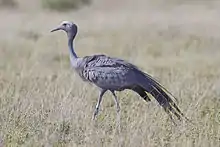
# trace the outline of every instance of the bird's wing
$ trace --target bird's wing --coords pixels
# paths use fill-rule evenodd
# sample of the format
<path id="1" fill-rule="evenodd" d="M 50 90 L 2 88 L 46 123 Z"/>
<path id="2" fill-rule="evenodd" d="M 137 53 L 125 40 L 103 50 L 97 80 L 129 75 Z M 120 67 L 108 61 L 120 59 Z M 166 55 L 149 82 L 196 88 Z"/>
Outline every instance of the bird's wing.
<path id="1" fill-rule="evenodd" d="M 177 101 L 177 99 L 164 87 L 154 78 L 148 74 L 142 71 L 136 66 L 124 60 L 116 58 L 114 58 L 104 55 L 96 55 L 92 56 L 86 56 L 86 62 L 84 68 L 85 69 L 92 69 L 97 70 L 99 69 L 97 68 L 102 68 L 98 70 L 100 70 L 104 72 L 110 71 L 113 70 L 124 73 L 124 76 L 126 71 L 132 72 L 131 71 L 136 75 L 143 76 L 148 78 L 152 83 L 156 84 L 160 87 L 167 93 L 172 96 L 174 100 Z M 130 78 L 134 78 L 135 77 L 130 77 Z M 138 76 L 134 76 L 136 77 Z"/>
<path id="2" fill-rule="evenodd" d="M 95 74 L 97 74 L 100 76 L 102 73 L 104 78 L 104 74 L 109 75 L 110 77 L 114 75 L 120 77 L 120 75 L 124 76 L 129 73 L 129 76 L 127 80 L 131 80 L 131 79 L 139 81 L 138 80 L 133 78 L 138 78 L 143 76 L 148 79 L 148 80 L 151 84 L 155 84 L 172 97 L 173 100 L 177 101 L 177 100 L 166 88 L 161 85 L 158 81 L 148 74 L 142 71 L 136 66 L 124 60 L 116 58 L 114 58 L 104 55 L 96 55 L 92 56 L 87 56 L 82 59 L 86 62 L 82 65 L 84 66 L 83 69 L 84 69 L 82 74 L 86 74 L 88 71 L 89 70 Z M 96 78 L 96 76 L 92 76 L 95 78 Z"/>

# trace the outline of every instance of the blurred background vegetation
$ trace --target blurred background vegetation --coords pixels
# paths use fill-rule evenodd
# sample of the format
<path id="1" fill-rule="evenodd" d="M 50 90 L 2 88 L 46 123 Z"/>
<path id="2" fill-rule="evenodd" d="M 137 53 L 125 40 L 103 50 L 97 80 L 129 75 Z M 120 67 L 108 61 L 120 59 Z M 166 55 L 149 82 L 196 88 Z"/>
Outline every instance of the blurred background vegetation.
<path id="1" fill-rule="evenodd" d="M 46 8 L 53 10 L 62 11 L 68 11 L 78 9 L 83 6 L 86 5 L 90 4 L 92 0 L 42 0 L 42 5 Z"/>
<path id="2" fill-rule="evenodd" d="M 61 11 L 69 11 L 78 9 L 82 7 L 83 6 L 88 5 L 90 4 L 92 0 L 41 0 L 41 4 L 43 8 L 52 10 Z M 0 5 L 2 8 L 5 7 L 17 7 L 19 2 L 15 0 L 0 0 Z"/>
<path id="3" fill-rule="evenodd" d="M 17 6 L 17 2 L 14 0 L 0 0 L 0 6 L 3 7 L 13 7 Z"/>

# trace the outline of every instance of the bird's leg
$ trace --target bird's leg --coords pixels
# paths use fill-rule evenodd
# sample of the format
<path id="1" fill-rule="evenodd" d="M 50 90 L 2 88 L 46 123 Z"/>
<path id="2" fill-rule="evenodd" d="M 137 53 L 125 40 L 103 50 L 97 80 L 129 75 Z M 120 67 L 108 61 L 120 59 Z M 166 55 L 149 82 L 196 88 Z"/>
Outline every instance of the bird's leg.
<path id="1" fill-rule="evenodd" d="M 118 114 L 120 110 L 120 106 L 118 100 L 118 99 L 114 91 L 111 91 L 114 97 L 114 98 L 116 105 L 117 112 Z"/>
<path id="2" fill-rule="evenodd" d="M 116 95 L 114 91 L 111 91 L 114 97 L 116 105 L 117 113 L 117 120 L 116 118 L 117 122 L 116 120 L 117 124 L 117 128 L 119 135 L 121 131 L 121 127 L 120 123 L 121 125 L 120 121 L 121 123 L 120 118 L 120 107 L 117 96 Z"/>
<path id="3" fill-rule="evenodd" d="M 101 105 L 102 98 L 104 94 L 107 90 L 103 89 L 102 89 L 99 96 L 98 101 L 96 105 L 93 117 L 93 121 L 94 120 L 99 111 L 100 103 Z"/>

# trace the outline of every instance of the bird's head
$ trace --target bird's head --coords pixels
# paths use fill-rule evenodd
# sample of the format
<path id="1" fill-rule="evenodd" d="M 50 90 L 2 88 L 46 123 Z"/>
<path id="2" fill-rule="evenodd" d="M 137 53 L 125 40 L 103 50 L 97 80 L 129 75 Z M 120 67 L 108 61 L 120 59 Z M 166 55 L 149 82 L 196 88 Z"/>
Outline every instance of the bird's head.
<path id="1" fill-rule="evenodd" d="M 59 31 L 57 30 L 62 30 L 66 32 L 68 36 L 69 37 L 74 38 L 76 36 L 77 32 L 77 25 L 72 22 L 68 21 L 63 21 L 60 25 L 52 30 L 50 31 L 52 32 Z"/>

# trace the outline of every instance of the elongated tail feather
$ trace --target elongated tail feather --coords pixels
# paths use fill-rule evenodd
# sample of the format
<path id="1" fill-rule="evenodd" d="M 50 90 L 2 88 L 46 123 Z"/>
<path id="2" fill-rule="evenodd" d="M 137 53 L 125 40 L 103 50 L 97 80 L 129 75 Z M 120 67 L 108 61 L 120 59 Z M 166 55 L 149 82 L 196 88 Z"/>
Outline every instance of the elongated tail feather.
<path id="1" fill-rule="evenodd" d="M 156 81 L 154 80 L 150 77 L 146 75 L 145 76 L 145 80 L 142 80 L 141 85 L 144 90 L 145 88 L 145 91 L 151 94 L 164 109 L 165 111 L 169 116 L 173 121 L 173 118 L 171 114 L 172 114 L 176 116 L 178 120 L 182 120 L 182 118 L 184 118 L 189 121 L 190 120 L 186 117 L 184 115 L 181 111 L 177 105 L 174 101 L 173 99 L 177 100 L 171 95 L 171 96 L 167 94 L 170 94 L 169 92 L 167 93 L 167 90 L 163 87 Z"/>

